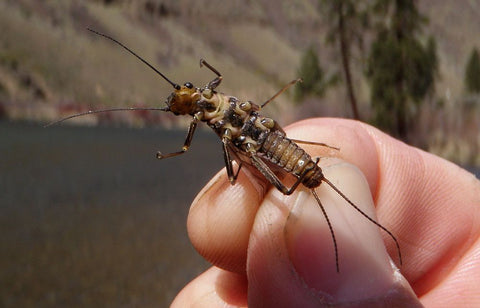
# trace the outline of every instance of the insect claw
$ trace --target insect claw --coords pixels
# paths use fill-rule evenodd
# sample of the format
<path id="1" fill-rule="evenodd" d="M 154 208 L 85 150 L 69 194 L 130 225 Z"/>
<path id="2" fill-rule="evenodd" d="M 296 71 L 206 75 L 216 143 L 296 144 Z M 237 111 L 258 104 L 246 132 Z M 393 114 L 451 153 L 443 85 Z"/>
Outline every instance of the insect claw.
<path id="1" fill-rule="evenodd" d="M 221 75 L 220 72 L 211 65 L 204 60 L 205 59 L 200 59 L 200 67 L 206 66 L 209 69 L 213 72 L 221 79 Z"/>
<path id="2" fill-rule="evenodd" d="M 163 159 L 164 158 L 162 153 L 159 151 L 156 153 L 156 158 L 159 159 Z"/>

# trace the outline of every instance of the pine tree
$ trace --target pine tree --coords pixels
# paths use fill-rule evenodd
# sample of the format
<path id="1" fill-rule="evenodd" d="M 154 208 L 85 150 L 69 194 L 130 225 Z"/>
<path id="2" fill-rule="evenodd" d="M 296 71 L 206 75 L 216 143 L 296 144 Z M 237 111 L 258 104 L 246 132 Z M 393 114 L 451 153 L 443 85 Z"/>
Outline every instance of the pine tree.
<path id="1" fill-rule="evenodd" d="M 480 94 L 480 56 L 477 48 L 473 48 L 468 61 L 466 65 L 465 74 L 465 86 L 467 93 L 474 94 Z"/>
<path id="2" fill-rule="evenodd" d="M 418 11 L 414 0 L 376 0 L 373 10 L 377 15 L 383 17 L 377 25 L 377 35 L 371 47 L 366 73 L 371 86 L 371 102 L 374 109 L 374 124 L 396 136 L 404 140 L 408 139 L 409 128 L 414 121 L 418 110 L 426 95 L 434 90 L 434 85 L 438 64 L 435 40 L 431 37 L 426 44 L 421 44 L 420 35 L 422 26 L 425 22 L 425 18 Z"/>
<path id="3" fill-rule="evenodd" d="M 298 74 L 303 80 L 303 82 L 297 84 L 295 90 L 295 100 L 300 101 L 309 95 L 321 96 L 324 94 L 326 87 L 325 79 L 323 69 L 321 68 L 317 54 L 313 47 L 309 47 L 304 53 L 302 57 L 300 66 Z"/>

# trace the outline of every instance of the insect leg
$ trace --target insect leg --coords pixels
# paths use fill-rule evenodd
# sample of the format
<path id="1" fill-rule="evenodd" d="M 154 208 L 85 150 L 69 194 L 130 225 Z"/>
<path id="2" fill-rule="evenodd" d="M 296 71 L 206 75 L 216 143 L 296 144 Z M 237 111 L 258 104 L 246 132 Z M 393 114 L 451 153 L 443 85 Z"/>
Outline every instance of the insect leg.
<path id="1" fill-rule="evenodd" d="M 277 97 L 280 95 L 290 87 L 298 82 L 302 82 L 304 80 L 300 78 L 293 80 L 285 86 L 279 91 L 275 94 L 269 99 L 260 106 L 262 108 L 266 105 L 272 101 Z"/>
<path id="2" fill-rule="evenodd" d="M 335 150 L 339 151 L 340 149 L 341 148 L 331 146 L 327 144 L 323 143 L 307 141 L 295 139 L 289 138 L 292 141 L 296 143 L 312 145 L 322 146 L 325 147 Z"/>
<path id="3" fill-rule="evenodd" d="M 180 151 L 166 154 L 162 154 L 159 150 L 155 156 L 159 159 L 163 159 L 176 156 L 185 153 L 189 148 L 196 128 L 198 123 L 199 119 L 197 115 L 196 114 L 193 118 L 192 122 L 190 124 L 186 139 L 182 148 Z"/>
<path id="4" fill-rule="evenodd" d="M 306 168 L 302 174 L 293 185 L 289 188 L 285 186 L 282 182 L 268 166 L 256 153 L 250 151 L 250 157 L 253 164 L 262 174 L 267 180 L 285 195 L 290 195 L 295 191 L 299 184 L 301 184 L 308 171 L 313 170 L 313 164 L 311 168 Z"/>
<path id="5" fill-rule="evenodd" d="M 219 71 L 217 70 L 203 59 L 200 60 L 200 65 L 201 67 L 204 65 L 217 75 L 217 77 L 208 83 L 205 88 L 207 88 L 213 90 L 217 87 L 218 87 L 221 82 L 223 78 Z"/>
<path id="6" fill-rule="evenodd" d="M 231 155 L 229 148 L 230 145 L 232 144 L 231 139 L 231 131 L 228 129 L 226 129 L 223 134 L 222 139 L 223 148 L 224 156 L 225 163 L 228 177 L 231 184 L 234 185 L 242 166 L 241 162 L 239 163 L 239 167 L 236 172 L 234 172 L 233 167 Z"/>

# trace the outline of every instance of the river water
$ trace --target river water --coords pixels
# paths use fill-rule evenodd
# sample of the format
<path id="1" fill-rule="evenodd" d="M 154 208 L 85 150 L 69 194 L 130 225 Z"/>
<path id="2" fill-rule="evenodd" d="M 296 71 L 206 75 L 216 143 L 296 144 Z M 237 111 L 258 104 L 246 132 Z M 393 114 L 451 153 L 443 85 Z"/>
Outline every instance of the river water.
<path id="1" fill-rule="evenodd" d="M 189 206 L 196 194 L 223 165 L 221 143 L 211 131 L 197 131 L 190 151 L 179 157 L 159 162 L 154 156 L 157 150 L 167 152 L 180 150 L 187 132 L 156 129 L 99 128 L 60 126 L 44 128 L 39 125 L 0 123 L 0 267 L 0 307 L 118 307 L 127 306 L 166 307 L 185 284 L 209 266 L 190 245 L 186 232 L 186 219 Z"/>

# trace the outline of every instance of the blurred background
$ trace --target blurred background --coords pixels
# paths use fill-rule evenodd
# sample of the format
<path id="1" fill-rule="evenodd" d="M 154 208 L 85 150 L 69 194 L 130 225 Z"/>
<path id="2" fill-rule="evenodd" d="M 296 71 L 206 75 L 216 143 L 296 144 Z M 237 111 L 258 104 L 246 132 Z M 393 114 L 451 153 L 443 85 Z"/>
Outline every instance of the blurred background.
<path id="1" fill-rule="evenodd" d="M 291 80 L 302 76 L 304 82 L 286 92 L 264 110 L 283 126 L 303 118 L 325 116 L 354 118 L 367 122 L 408 143 L 448 159 L 478 174 L 480 137 L 480 1 L 398 0 L 257 0 L 211 1 L 189 0 L 48 0 L 0 0 L 0 245 L 0 307 L 131 307 L 167 306 L 185 283 L 209 267 L 189 244 L 185 227 L 188 208 L 196 194 L 223 165 L 220 141 L 212 132 L 202 128 L 195 136 L 190 152 L 163 163 L 154 158 L 156 151 L 177 151 L 183 143 L 190 118 L 155 112 L 117 112 L 76 118 L 59 125 L 43 128 L 44 124 L 75 113 L 111 107 L 162 107 L 172 89 L 170 85 L 119 46 L 86 30 L 89 27 L 112 36 L 131 48 L 175 82 L 202 86 L 215 77 L 212 72 L 199 66 L 199 59 L 204 58 L 224 75 L 219 91 L 261 104 Z"/>

